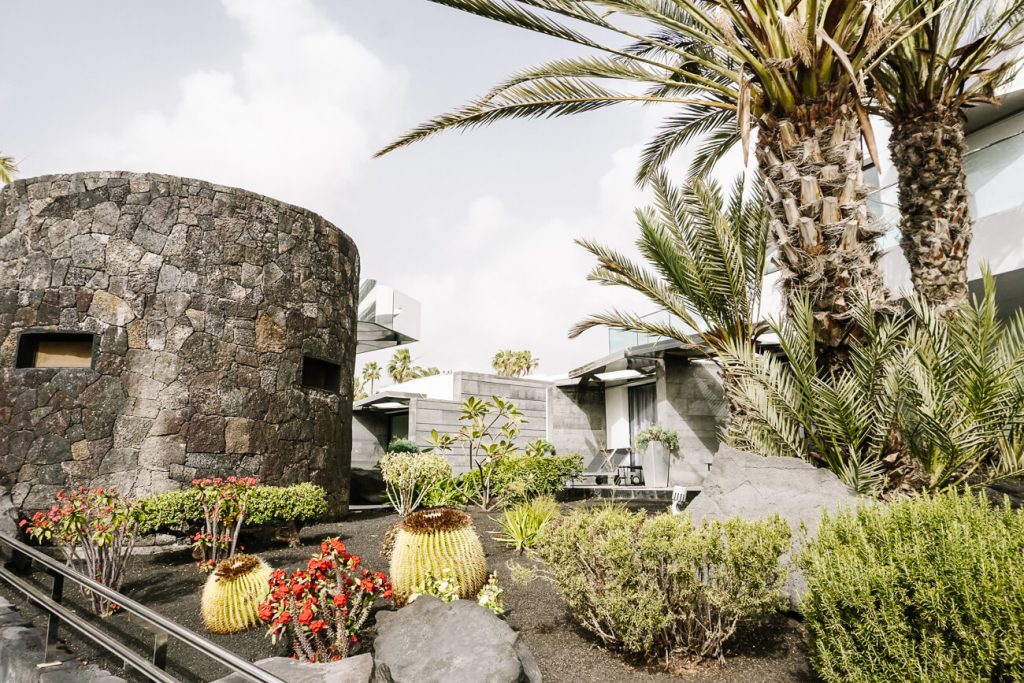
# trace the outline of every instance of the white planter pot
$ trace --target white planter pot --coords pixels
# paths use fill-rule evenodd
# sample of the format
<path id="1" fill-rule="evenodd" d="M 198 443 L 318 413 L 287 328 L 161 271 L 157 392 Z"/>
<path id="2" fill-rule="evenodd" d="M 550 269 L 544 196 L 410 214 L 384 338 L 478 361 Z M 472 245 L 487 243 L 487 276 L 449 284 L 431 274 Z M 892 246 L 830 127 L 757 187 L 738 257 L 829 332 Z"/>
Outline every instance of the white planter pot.
<path id="1" fill-rule="evenodd" d="M 671 454 L 663 443 L 651 441 L 641 456 L 641 461 L 644 475 L 645 485 L 651 487 L 667 487 L 669 481 Z"/>

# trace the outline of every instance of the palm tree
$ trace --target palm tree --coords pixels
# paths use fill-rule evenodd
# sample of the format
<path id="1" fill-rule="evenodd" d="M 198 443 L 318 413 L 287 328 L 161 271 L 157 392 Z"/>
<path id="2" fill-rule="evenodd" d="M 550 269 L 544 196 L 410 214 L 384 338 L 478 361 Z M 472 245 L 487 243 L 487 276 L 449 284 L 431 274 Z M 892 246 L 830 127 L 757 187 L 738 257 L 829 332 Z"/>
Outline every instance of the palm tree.
<path id="1" fill-rule="evenodd" d="M 756 153 L 772 213 L 771 227 L 778 249 L 784 291 L 808 290 L 826 365 L 842 359 L 853 326 L 850 304 L 855 292 L 864 292 L 873 305 L 882 306 L 887 299 L 875 244 L 881 230 L 869 220 L 862 171 L 861 134 L 875 157 L 873 139 L 862 100 L 866 94 L 862 75 L 874 68 L 898 31 L 906 34 L 907 18 L 885 23 L 873 5 L 855 0 L 751 0 L 740 4 L 725 0 L 654 2 L 650 0 L 595 0 L 586 3 L 561 0 L 433 0 L 438 3 L 569 41 L 606 55 L 558 60 L 517 74 L 468 105 L 419 126 L 380 151 L 379 155 L 445 130 L 468 128 L 504 119 L 564 116 L 625 102 L 666 104 L 677 108 L 647 153 L 656 163 L 681 143 L 732 119 L 736 123 L 725 139 L 738 138 L 747 152 L 752 129 L 757 131 Z M 624 39 L 622 46 L 609 45 L 564 23 L 565 18 Z M 612 80 L 627 86 L 618 90 L 605 85 Z"/>
<path id="2" fill-rule="evenodd" d="M 640 293 L 672 318 L 659 320 L 616 310 L 586 318 L 571 329 L 570 338 L 598 325 L 675 339 L 690 348 L 704 348 L 713 356 L 738 346 L 753 350 L 759 327 L 759 308 L 766 255 L 768 215 L 762 190 L 757 186 L 746 200 L 744 177 L 737 178 L 727 199 L 718 184 L 710 180 L 692 179 L 680 190 L 663 174 L 656 175 L 653 184 L 657 205 L 636 211 L 640 234 L 636 244 L 646 264 L 639 265 L 620 253 L 589 240 L 578 242 L 599 260 L 589 278 L 603 285 L 628 287 Z M 731 414 L 735 415 L 733 376 L 722 372 Z M 694 343 L 697 337 L 707 346 Z"/>
<path id="3" fill-rule="evenodd" d="M 412 363 L 411 355 L 408 349 L 397 349 L 387 364 L 387 371 L 391 378 L 396 383 L 402 383 L 414 379 L 418 376 Z"/>
<path id="4" fill-rule="evenodd" d="M 532 352 L 528 350 L 516 351 L 505 349 L 497 352 L 492 359 L 492 367 L 498 375 L 509 377 L 522 377 L 528 375 L 539 367 L 539 359 L 533 356 Z"/>
<path id="5" fill-rule="evenodd" d="M 373 396 L 374 392 L 375 381 L 380 380 L 381 378 L 381 368 L 376 361 L 369 361 L 362 367 L 362 378 L 364 383 L 369 382 L 370 385 L 369 394 Z"/>
<path id="6" fill-rule="evenodd" d="M 902 244 L 916 291 L 944 315 L 968 301 L 967 257 L 972 235 L 965 171 L 965 110 L 972 105 L 997 102 L 996 90 L 1015 74 L 1018 61 L 1014 54 L 1023 41 L 1024 4 L 1019 0 L 992 2 L 988 0 L 918 0 L 913 3 L 896 3 L 896 12 L 906 20 L 924 25 L 895 47 L 873 74 L 879 112 L 891 123 L 890 151 L 898 175 Z"/>
<path id="7" fill-rule="evenodd" d="M 0 154 L 0 185 L 5 185 L 11 182 L 13 178 L 17 173 L 17 162 L 13 157 Z"/>

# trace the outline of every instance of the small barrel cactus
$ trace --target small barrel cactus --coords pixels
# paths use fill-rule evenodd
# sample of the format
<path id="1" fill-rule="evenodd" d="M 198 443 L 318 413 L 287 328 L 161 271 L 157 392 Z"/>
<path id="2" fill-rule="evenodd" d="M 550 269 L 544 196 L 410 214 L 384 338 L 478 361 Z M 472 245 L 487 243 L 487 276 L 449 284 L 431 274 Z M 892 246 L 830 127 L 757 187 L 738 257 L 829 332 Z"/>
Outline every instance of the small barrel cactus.
<path id="1" fill-rule="evenodd" d="M 243 631 L 260 623 L 258 607 L 268 592 L 271 569 L 262 559 L 253 555 L 238 554 L 219 563 L 206 581 L 201 598 L 201 613 L 206 628 L 212 633 L 233 633 Z"/>
<path id="2" fill-rule="evenodd" d="M 456 582 L 459 598 L 475 599 L 489 577 L 482 545 L 469 516 L 464 512 L 449 508 L 435 508 L 410 514 L 399 523 L 390 562 L 391 578 L 396 602 L 403 602 L 430 577 L 449 575 Z"/>

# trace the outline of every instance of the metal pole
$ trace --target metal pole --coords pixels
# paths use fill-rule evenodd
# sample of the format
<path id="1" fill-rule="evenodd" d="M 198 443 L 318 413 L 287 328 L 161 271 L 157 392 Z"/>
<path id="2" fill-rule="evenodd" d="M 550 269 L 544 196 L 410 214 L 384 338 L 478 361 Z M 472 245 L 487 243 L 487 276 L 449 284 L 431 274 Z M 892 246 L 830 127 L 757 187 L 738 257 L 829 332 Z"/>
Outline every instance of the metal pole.
<path id="1" fill-rule="evenodd" d="M 168 634 L 164 631 L 158 630 L 154 632 L 154 644 L 152 662 L 156 667 L 162 670 L 166 669 L 167 650 L 168 640 Z"/>
<path id="2" fill-rule="evenodd" d="M 60 619 L 56 612 L 50 611 L 47 624 L 46 640 L 45 663 L 54 662 L 57 658 L 58 634 Z M 50 572 L 53 579 L 51 594 L 51 598 L 56 604 L 60 605 L 62 601 L 64 582 L 64 576 L 55 572 Z"/>

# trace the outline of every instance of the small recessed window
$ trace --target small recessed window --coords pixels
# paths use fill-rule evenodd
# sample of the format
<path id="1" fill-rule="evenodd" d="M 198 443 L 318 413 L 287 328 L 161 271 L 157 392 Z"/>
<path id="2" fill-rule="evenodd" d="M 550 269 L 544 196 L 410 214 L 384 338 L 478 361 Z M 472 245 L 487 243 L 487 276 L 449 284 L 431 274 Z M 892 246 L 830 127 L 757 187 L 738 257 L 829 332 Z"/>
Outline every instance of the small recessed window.
<path id="1" fill-rule="evenodd" d="M 303 359 L 302 372 L 302 386 L 309 388 L 320 389 L 335 392 L 339 391 L 341 373 L 341 369 L 338 364 L 305 355 Z"/>
<path id="2" fill-rule="evenodd" d="M 42 333 L 22 333 L 19 338 L 16 361 L 16 368 L 91 368 L 93 364 L 93 354 L 95 335 L 86 333 L 40 332 Z"/>

